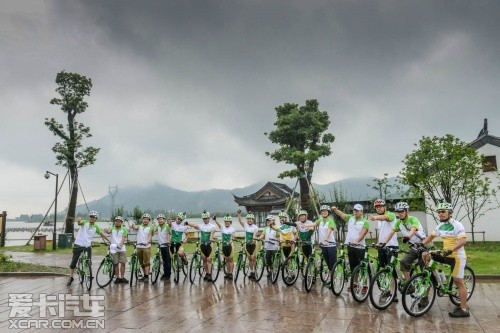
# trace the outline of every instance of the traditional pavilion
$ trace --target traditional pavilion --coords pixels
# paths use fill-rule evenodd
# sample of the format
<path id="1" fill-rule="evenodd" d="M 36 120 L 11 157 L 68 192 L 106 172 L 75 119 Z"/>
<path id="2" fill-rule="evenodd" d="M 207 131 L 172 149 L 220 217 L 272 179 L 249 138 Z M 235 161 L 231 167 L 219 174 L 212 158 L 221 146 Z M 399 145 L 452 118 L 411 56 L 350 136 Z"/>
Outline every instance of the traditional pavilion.
<path id="1" fill-rule="evenodd" d="M 240 197 L 233 195 L 235 202 L 240 206 L 244 206 L 247 212 L 251 212 L 255 215 L 257 226 L 265 226 L 265 219 L 268 214 L 274 211 L 278 211 L 286 208 L 287 201 L 292 195 L 292 191 L 294 197 L 298 199 L 299 194 L 286 185 L 281 183 L 272 182 L 268 182 L 260 189 L 254 193 L 246 196 Z"/>

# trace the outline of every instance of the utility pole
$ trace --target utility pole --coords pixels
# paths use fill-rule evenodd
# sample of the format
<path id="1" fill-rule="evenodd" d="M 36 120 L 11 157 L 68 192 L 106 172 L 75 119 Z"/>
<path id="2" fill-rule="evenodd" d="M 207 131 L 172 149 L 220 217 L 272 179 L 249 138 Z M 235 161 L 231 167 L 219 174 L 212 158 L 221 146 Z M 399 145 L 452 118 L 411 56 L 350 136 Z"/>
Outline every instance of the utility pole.
<path id="1" fill-rule="evenodd" d="M 115 208 L 115 197 L 118 191 L 118 186 L 116 185 L 114 186 L 109 186 L 108 191 L 111 197 L 111 220 L 113 220 L 113 216 Z"/>

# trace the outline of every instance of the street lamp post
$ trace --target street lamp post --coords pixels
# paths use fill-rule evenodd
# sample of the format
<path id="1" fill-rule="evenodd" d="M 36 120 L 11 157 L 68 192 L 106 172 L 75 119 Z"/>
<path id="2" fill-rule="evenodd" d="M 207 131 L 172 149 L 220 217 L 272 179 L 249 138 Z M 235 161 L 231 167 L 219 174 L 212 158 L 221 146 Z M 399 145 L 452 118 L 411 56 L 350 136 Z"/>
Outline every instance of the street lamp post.
<path id="1" fill-rule="evenodd" d="M 55 250 L 56 250 L 56 232 L 57 212 L 57 207 L 58 187 L 58 175 L 48 171 L 45 172 L 47 173 L 43 176 L 47 179 L 52 175 L 56 177 L 55 197 L 54 210 L 54 223 L 53 236 L 53 240 L 52 249 Z"/>

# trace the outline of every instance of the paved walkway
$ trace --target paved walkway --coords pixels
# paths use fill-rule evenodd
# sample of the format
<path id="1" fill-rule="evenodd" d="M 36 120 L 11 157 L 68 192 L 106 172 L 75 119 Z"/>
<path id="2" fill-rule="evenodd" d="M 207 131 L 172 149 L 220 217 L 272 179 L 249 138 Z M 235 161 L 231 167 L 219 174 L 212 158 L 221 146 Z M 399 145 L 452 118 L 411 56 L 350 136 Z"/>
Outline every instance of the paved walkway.
<path id="1" fill-rule="evenodd" d="M 280 280 L 275 286 L 264 279 L 258 283 L 240 278 L 236 283 L 225 281 L 220 277 L 215 284 L 199 281 L 191 285 L 188 279 L 183 279 L 178 285 L 170 281 L 160 281 L 155 285 L 139 283 L 132 286 L 112 284 L 104 290 L 93 286 L 90 295 L 104 295 L 105 299 L 101 304 L 105 306 L 105 332 L 134 331 L 140 329 L 146 332 L 291 332 L 382 332 L 386 333 L 399 332 L 411 333 L 432 332 L 467 333 L 482 332 L 500 332 L 500 283 L 479 282 L 470 301 L 471 318 L 452 319 L 447 314 L 453 307 L 447 298 L 438 298 L 430 312 L 419 318 L 412 318 L 406 314 L 401 304 L 395 304 L 385 311 L 379 311 L 373 308 L 369 301 L 358 305 L 346 291 L 336 298 L 329 289 L 322 287 L 320 283 L 310 293 L 304 292 L 300 278 L 295 286 L 287 287 Z M 66 294 L 81 295 L 87 292 L 77 282 L 66 288 L 67 277 L 0 277 L 0 331 L 6 331 L 9 326 L 9 293 L 32 293 L 35 301 L 42 292 L 48 295 Z M 39 309 L 34 309 L 29 313 L 35 318 L 39 318 Z M 50 332 L 73 332 L 69 329 L 56 330 Z M 52 258 L 50 264 L 58 265 L 58 259 Z M 83 319 L 67 315 L 65 319 Z M 66 260 L 60 262 L 65 266 L 68 259 L 66 254 Z M 49 331 L 41 329 L 35 331 Z"/>

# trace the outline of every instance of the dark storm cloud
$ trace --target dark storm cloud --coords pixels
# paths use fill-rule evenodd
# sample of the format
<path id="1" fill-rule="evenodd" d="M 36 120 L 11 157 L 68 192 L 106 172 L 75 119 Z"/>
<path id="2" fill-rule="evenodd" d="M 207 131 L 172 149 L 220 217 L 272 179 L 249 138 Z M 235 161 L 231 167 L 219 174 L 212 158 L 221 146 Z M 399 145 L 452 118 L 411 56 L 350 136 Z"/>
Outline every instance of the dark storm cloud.
<path id="1" fill-rule="evenodd" d="M 186 189 L 240 186 L 277 175 L 286 165 L 276 165 L 263 154 L 274 148 L 262 133 L 271 130 L 275 118 L 274 107 L 291 101 L 302 105 L 307 98 L 318 98 L 321 109 L 329 112 L 332 123 L 330 129 L 336 136 L 333 156 L 317 163 L 315 180 L 323 184 L 344 177 L 365 175 L 380 176 L 385 172 L 395 175 L 401 168 L 400 162 L 422 135 L 455 134 L 467 142 L 475 138 L 484 118 L 490 118 L 490 133 L 500 135 L 500 120 L 497 97 L 500 86 L 500 43 L 497 35 L 500 30 L 500 3 L 495 1 L 295 1 L 87 1 L 5 2 L 0 11 L 0 38 L 3 48 L 0 59 L 5 65 L 0 95 L 5 100 L 1 115 L 12 114 L 9 125 L 0 125 L 3 133 L 16 142 L 3 150 L 9 169 L 26 168 L 36 177 L 38 170 L 54 164 L 50 148 L 55 141 L 43 126 L 43 117 L 59 115 L 47 102 L 54 96 L 54 76 L 62 68 L 92 77 L 94 83 L 88 111 L 81 119 L 92 128 L 95 137 L 89 142 L 102 148 L 97 164 L 81 172 L 97 197 L 110 181 L 121 186 L 150 184 L 155 181 Z M 20 148 L 32 153 L 19 154 Z"/>

